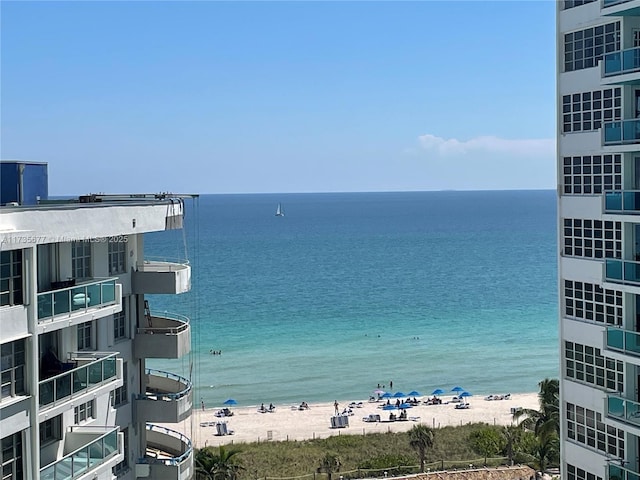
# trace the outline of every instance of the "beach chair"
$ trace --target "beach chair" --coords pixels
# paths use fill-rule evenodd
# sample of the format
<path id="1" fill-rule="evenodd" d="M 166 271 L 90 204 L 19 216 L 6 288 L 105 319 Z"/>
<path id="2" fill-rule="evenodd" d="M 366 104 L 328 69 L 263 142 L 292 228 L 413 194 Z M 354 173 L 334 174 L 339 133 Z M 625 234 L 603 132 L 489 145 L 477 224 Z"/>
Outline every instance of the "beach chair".
<path id="1" fill-rule="evenodd" d="M 216 434 L 217 436 L 221 436 L 230 435 L 234 433 L 234 431 L 229 429 L 226 422 L 217 422 L 216 425 Z"/>

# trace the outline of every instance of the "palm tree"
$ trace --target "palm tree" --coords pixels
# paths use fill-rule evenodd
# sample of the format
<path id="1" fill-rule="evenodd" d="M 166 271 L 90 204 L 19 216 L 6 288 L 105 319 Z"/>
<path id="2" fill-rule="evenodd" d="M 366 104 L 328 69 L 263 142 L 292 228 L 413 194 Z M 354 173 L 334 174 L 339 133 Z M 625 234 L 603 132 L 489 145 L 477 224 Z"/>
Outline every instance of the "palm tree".
<path id="1" fill-rule="evenodd" d="M 318 468 L 319 473 L 323 472 L 327 474 L 328 480 L 331 480 L 333 472 L 339 472 L 341 464 L 338 455 L 331 453 L 326 453 L 324 457 L 320 461 L 320 465 Z"/>
<path id="2" fill-rule="evenodd" d="M 502 436 L 505 441 L 505 453 L 508 458 L 510 465 L 514 465 L 514 456 L 522 435 L 522 431 L 519 427 L 515 426 L 504 426 L 501 431 Z"/>
<path id="3" fill-rule="evenodd" d="M 209 480 L 235 480 L 238 474 L 243 468 L 238 462 L 236 455 L 241 451 L 236 449 L 231 449 L 227 450 L 224 446 L 220 445 L 217 452 L 213 447 L 201 449 L 196 453 L 195 462 L 196 460 L 196 472 L 199 478 L 205 478 Z"/>
<path id="4" fill-rule="evenodd" d="M 554 435 L 559 437 L 560 429 L 559 404 L 559 379 L 546 379 L 539 383 L 540 391 L 538 395 L 540 407 L 538 411 L 530 409 L 525 409 L 517 411 L 513 415 L 514 420 L 519 420 L 522 416 L 524 418 L 519 425 L 526 430 L 532 430 L 537 437 L 542 438 L 542 437 L 549 438 Z"/>
<path id="5" fill-rule="evenodd" d="M 424 472 L 425 463 L 427 450 L 433 447 L 434 439 L 434 430 L 426 425 L 419 424 L 412 427 L 412 428 L 409 432 L 410 446 L 417 451 L 420 459 L 420 473 Z"/>

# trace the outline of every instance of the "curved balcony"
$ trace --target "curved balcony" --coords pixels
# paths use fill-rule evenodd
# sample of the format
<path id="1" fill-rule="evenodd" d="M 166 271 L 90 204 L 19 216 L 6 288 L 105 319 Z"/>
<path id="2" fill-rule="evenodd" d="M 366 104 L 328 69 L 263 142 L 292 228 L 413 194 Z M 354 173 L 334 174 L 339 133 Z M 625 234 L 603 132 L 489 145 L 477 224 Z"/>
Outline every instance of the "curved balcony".
<path id="1" fill-rule="evenodd" d="M 38 293 L 37 298 L 38 322 L 65 320 L 85 314 L 95 315 L 97 311 L 106 307 L 117 306 L 121 304 L 121 285 L 116 283 L 116 278 L 108 278 L 104 279 L 98 279 L 78 285 L 69 286 L 46 292 Z M 105 315 L 114 313 L 113 309 L 105 311 Z M 67 282 L 56 282 L 60 284 L 74 283 L 74 280 Z"/>
<path id="2" fill-rule="evenodd" d="M 191 440 L 179 432 L 155 425 L 146 425 L 146 453 L 144 457 L 139 459 L 136 464 L 136 478 L 152 478 L 156 480 L 186 480 L 193 477 L 193 450 Z"/>
<path id="3" fill-rule="evenodd" d="M 147 369 L 145 373 L 145 394 L 138 396 L 136 400 L 137 421 L 146 422 L 177 423 L 191 416 L 192 407 L 192 383 L 186 378 L 164 371 Z"/>
<path id="4" fill-rule="evenodd" d="M 141 322 L 145 325 L 137 328 L 134 340 L 134 351 L 137 358 L 152 358 L 177 359 L 190 352 L 191 340 L 191 335 L 189 321 L 188 317 L 176 314 L 171 314 L 166 312 L 158 313 L 152 311 Z"/>
<path id="5" fill-rule="evenodd" d="M 149 258 L 136 263 L 136 268 L 132 275 L 132 288 L 134 294 L 180 294 L 190 291 L 191 287 L 191 267 L 188 260 L 159 258 Z"/>
<path id="6" fill-rule="evenodd" d="M 98 395 L 102 392 L 106 393 L 122 386 L 122 359 L 116 358 L 119 353 L 95 352 L 78 352 L 70 354 L 70 361 L 62 364 L 66 371 L 39 382 L 39 403 L 41 410 L 47 409 L 78 398 L 86 394 L 94 394 Z"/>
<path id="7" fill-rule="evenodd" d="M 78 478 L 90 478 L 89 475 L 97 476 L 109 470 L 124 459 L 123 434 L 119 432 L 119 427 L 109 427 L 105 428 L 95 427 L 84 427 L 72 426 L 70 431 L 65 434 L 63 457 L 40 469 L 40 480 L 70 480 Z"/>

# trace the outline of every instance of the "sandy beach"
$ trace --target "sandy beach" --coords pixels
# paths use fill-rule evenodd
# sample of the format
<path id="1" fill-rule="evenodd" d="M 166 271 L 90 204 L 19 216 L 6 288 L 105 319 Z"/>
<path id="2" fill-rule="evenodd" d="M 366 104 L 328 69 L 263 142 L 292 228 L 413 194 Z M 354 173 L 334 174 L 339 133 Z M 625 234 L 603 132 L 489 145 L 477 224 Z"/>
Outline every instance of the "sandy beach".
<path id="1" fill-rule="evenodd" d="M 360 405 L 352 409 L 352 414 L 348 416 L 350 426 L 343 428 L 331 428 L 331 418 L 335 413 L 334 403 L 323 403 L 309 404 L 309 409 L 299 409 L 299 405 L 277 405 L 274 412 L 260 413 L 257 407 L 231 407 L 232 416 L 223 418 L 214 416 L 222 407 L 202 410 L 194 405 L 193 413 L 190 419 L 179 424 L 165 424 L 166 427 L 186 433 L 193 439 L 195 447 L 212 446 L 260 441 L 300 440 L 318 438 L 325 438 L 332 435 L 359 434 L 407 431 L 416 424 L 422 423 L 431 427 L 439 427 L 481 422 L 499 425 L 508 425 L 512 423 L 511 409 L 516 407 L 538 409 L 538 398 L 536 393 L 510 395 L 510 399 L 488 401 L 481 397 L 469 397 L 469 409 L 455 409 L 455 403 L 449 403 L 452 397 L 442 397 L 443 403 L 439 405 L 426 405 L 422 403 L 407 410 L 408 421 L 388 422 L 390 413 L 399 414 L 398 410 L 386 411 L 381 408 L 385 402 L 354 401 Z M 217 436 L 215 422 L 226 422 L 228 428 L 234 434 Z M 362 419 L 371 415 L 380 415 L 382 422 L 366 422 Z M 350 402 L 339 402 L 339 412 L 348 407 Z M 417 400 L 427 400 L 427 396 Z"/>

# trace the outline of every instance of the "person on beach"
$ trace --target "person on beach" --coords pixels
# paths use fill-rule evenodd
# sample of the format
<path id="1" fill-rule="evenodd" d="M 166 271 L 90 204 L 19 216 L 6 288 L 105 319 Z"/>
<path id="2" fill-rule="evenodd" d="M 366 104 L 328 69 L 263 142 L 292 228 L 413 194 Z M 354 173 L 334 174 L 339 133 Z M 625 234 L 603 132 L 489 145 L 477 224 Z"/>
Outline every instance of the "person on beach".
<path id="1" fill-rule="evenodd" d="M 335 415 L 338 415 L 339 413 L 339 405 L 336 399 L 334 402 Z"/>
<path id="2" fill-rule="evenodd" d="M 205 404 L 203 399 L 201 399 L 201 408 L 203 412 L 205 409 Z"/>

